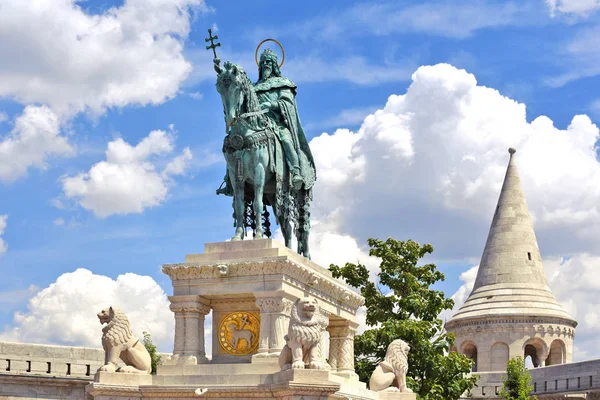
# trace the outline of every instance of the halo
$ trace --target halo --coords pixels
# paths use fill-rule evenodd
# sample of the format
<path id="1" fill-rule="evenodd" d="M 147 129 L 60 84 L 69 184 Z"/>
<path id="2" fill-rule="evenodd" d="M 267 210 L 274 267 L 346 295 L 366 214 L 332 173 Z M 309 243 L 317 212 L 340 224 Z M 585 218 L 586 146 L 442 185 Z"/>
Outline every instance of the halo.
<path id="1" fill-rule="evenodd" d="M 279 68 L 281 68 L 284 63 L 285 59 L 285 54 L 284 49 L 280 42 L 276 40 L 271 38 L 268 38 L 260 42 L 255 51 L 255 60 L 258 67 L 259 65 L 258 56 L 258 52 L 261 46 L 266 42 L 270 41 L 274 42 L 280 47 L 282 54 L 282 59 L 280 65 L 279 63 Z"/>

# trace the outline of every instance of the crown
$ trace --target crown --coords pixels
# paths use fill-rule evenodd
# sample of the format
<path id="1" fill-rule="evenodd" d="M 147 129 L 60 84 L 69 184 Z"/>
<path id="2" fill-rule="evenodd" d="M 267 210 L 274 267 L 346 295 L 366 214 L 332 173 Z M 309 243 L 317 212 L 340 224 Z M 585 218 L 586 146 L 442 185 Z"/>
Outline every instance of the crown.
<path id="1" fill-rule="evenodd" d="M 276 53 L 269 48 L 267 48 L 261 53 L 260 60 L 261 64 L 264 60 L 269 59 L 274 62 L 277 63 L 278 58 Z"/>

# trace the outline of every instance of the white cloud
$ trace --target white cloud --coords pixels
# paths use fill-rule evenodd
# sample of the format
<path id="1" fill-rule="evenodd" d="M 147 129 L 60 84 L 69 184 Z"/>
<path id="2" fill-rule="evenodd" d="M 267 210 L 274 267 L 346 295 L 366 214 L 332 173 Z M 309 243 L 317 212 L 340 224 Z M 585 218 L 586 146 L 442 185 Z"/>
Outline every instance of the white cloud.
<path id="1" fill-rule="evenodd" d="M 576 334 L 574 358 L 579 361 L 600 357 L 600 340 L 597 334 L 600 324 L 600 277 L 597 272 L 600 267 L 600 256 L 584 253 L 579 253 L 568 257 L 551 257 L 544 260 L 544 264 L 551 288 L 557 299 L 563 306 L 578 322 Z"/>
<path id="2" fill-rule="evenodd" d="M 189 148 L 185 148 L 182 154 L 176 157 L 171 161 L 167 165 L 162 173 L 163 177 L 167 177 L 171 175 L 184 175 L 185 171 L 189 165 L 189 163 L 192 158 L 192 153 Z"/>
<path id="3" fill-rule="evenodd" d="M 451 297 L 454 301 L 454 307 L 450 310 L 445 310 L 440 314 L 440 318 L 445 321 L 450 320 L 453 315 L 460 309 L 469 296 L 473 288 L 478 271 L 479 265 L 476 265 L 461 273 L 459 278 L 463 283 L 459 288 Z"/>
<path id="4" fill-rule="evenodd" d="M 74 149 L 66 137 L 61 135 L 60 128 L 60 119 L 48 106 L 27 106 L 21 115 L 16 119 L 14 128 L 8 136 L 0 140 L 0 158 L 2 162 L 0 166 L 0 181 L 11 182 L 26 174 L 27 170 L 32 167 L 44 170 L 47 166 L 46 160 L 51 157 L 69 156 L 74 154 Z"/>
<path id="5" fill-rule="evenodd" d="M 140 105 L 159 104 L 176 95 L 179 86 L 191 70 L 191 64 L 182 56 L 183 42 L 190 30 L 190 12 L 209 11 L 202 0 L 126 0 L 123 5 L 111 8 L 99 14 L 90 14 L 74 0 L 41 0 L 37 2 L 0 0 L 0 54 L 12 54 L 0 66 L 0 96 L 10 97 L 23 104 L 38 103 L 47 104 L 57 111 L 74 113 L 87 110 L 100 115 L 107 108 L 136 104 Z"/>
<path id="6" fill-rule="evenodd" d="M 2 112 L 0 112 L 0 122 L 3 122 L 8 120 L 8 115 L 6 113 Z"/>
<path id="7" fill-rule="evenodd" d="M 7 244 L 6 244 L 1 236 L 6 228 L 7 224 L 7 220 L 8 216 L 6 215 L 0 215 L 0 254 L 6 252 L 8 248 Z"/>
<path id="8" fill-rule="evenodd" d="M 545 79 L 546 84 L 553 87 L 559 87 L 581 78 L 592 77 L 600 75 L 600 48 L 597 44 L 600 33 L 600 23 L 589 27 L 583 28 L 561 45 L 559 54 L 560 66 L 566 71 L 562 73 Z"/>
<path id="9" fill-rule="evenodd" d="M 0 334 L 0 339 L 27 342 L 101 347 L 101 326 L 96 315 L 101 310 L 109 306 L 120 308 L 127 314 L 134 332 L 139 338 L 144 330 L 150 332 L 154 342 L 163 351 L 171 351 L 173 338 L 174 322 L 173 314 L 169 309 L 169 302 L 163 290 L 151 277 L 128 273 L 120 275 L 114 280 L 106 276 L 94 274 L 88 270 L 80 268 L 72 272 L 62 274 L 56 281 L 34 295 L 29 300 L 26 312 L 16 312 L 14 318 L 14 326 Z"/>
<path id="10" fill-rule="evenodd" d="M 545 248 L 557 253 L 592 246 L 600 231 L 600 165 L 596 159 L 595 143 L 599 136 L 599 129 L 584 115 L 575 116 L 567 129 L 558 129 L 545 115 L 527 123 L 525 105 L 503 96 L 496 90 L 478 85 L 474 76 L 447 64 L 419 67 L 413 75 L 413 81 L 405 95 L 391 95 L 385 107 L 366 117 L 360 129 L 356 133 L 341 128 L 332 134 L 324 134 L 312 140 L 311 145 L 319 173 L 319 183 L 315 188 L 314 218 L 334 228 L 333 232 L 347 234 L 360 240 L 382 231 L 388 235 L 433 243 L 438 258 L 449 259 L 472 257 L 481 251 L 493 209 L 497 200 L 508 160 L 507 147 L 517 147 L 517 161 L 531 212 L 535 218 L 537 231 L 547 240 Z"/>
<path id="11" fill-rule="evenodd" d="M 598 356 L 598 347 L 600 280 L 596 272 L 600 263 L 600 248 L 596 242 L 600 231 L 600 166 L 595 145 L 600 136 L 599 130 L 586 115 L 574 116 L 568 127 L 560 129 L 546 116 L 539 116 L 528 123 L 525 105 L 503 96 L 496 90 L 478 85 L 473 75 L 445 64 L 421 67 L 413 75 L 413 81 L 405 94 L 390 96 L 385 107 L 367 116 L 358 132 L 342 129 L 314 138 L 310 143 L 319 173 L 319 183 L 315 187 L 314 218 L 318 221 L 311 230 L 315 259 L 328 261 L 342 253 L 343 262 L 365 257 L 359 245 L 368 237 L 382 235 L 433 243 L 436 260 L 471 260 L 480 257 L 508 162 L 507 147 L 517 147 L 516 160 L 539 242 L 551 288 L 557 299 L 578 321 L 575 359 L 580 360 Z M 447 319 L 462 305 L 472 290 L 478 267 L 473 266 L 459 276 L 463 284 L 453 296 L 456 304 L 453 310 L 442 313 L 442 318 Z M 320 247 L 319 239 L 328 237 L 336 239 Z"/>
<path id="12" fill-rule="evenodd" d="M 65 220 L 62 218 L 57 218 L 53 221 L 54 225 L 59 226 L 64 226 L 65 224 Z"/>
<path id="13" fill-rule="evenodd" d="M 197 100 L 202 100 L 204 96 L 201 92 L 193 92 L 189 93 L 189 95 L 192 99 Z"/>
<path id="14" fill-rule="evenodd" d="M 66 177 L 62 179 L 63 190 L 66 197 L 75 199 L 84 208 L 94 212 L 98 217 L 102 218 L 115 214 L 140 213 L 146 208 L 156 206 L 162 203 L 167 197 L 172 175 L 180 175 L 184 173 L 192 156 L 188 148 L 184 149 L 182 154 L 169 160 L 161 172 L 157 171 L 159 161 L 165 161 L 166 156 L 172 153 L 174 148 L 174 139 L 173 132 L 167 132 L 160 130 L 154 130 L 134 147 L 120 138 L 114 140 L 108 143 L 106 154 L 106 160 L 94 164 L 89 171 L 72 177 Z"/>
<path id="15" fill-rule="evenodd" d="M 193 13 L 214 11 L 201 0 L 126 0 L 121 4 L 94 14 L 81 7 L 78 0 L 40 0 L 35 2 L 0 0 L 0 54 L 10 54 L 0 65 L 0 98 L 6 97 L 27 106 L 16 122 L 32 120 L 32 113 L 37 114 L 37 120 L 28 122 L 26 135 L 17 125 L 10 136 L 0 143 L 0 159 L 6 152 L 8 161 L 0 166 L 0 180 L 11 181 L 22 177 L 30 166 L 43 169 L 49 156 L 72 154 L 73 150 L 65 138 L 59 135 L 59 129 L 80 112 L 87 112 L 96 117 L 102 115 L 107 109 L 132 105 L 158 105 L 176 96 L 180 87 L 192 70 L 192 64 L 183 56 L 184 42 L 188 36 Z"/>
<path id="16" fill-rule="evenodd" d="M 546 3 L 549 9 L 550 15 L 553 17 L 559 14 L 569 14 L 577 16 L 587 16 L 600 8 L 600 0 L 546 0 Z"/>

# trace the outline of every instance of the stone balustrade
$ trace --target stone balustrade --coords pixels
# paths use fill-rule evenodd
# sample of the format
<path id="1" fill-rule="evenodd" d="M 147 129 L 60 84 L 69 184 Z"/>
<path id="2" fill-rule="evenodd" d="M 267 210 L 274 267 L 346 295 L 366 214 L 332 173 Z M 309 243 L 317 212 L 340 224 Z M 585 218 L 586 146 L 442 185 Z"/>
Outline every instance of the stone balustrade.
<path id="1" fill-rule="evenodd" d="M 586 361 L 531 369 L 529 371 L 532 377 L 533 390 L 531 394 L 537 396 L 540 400 L 545 399 L 562 398 L 566 395 L 575 395 L 580 394 L 592 399 L 600 393 L 600 359 L 596 360 Z M 499 398 L 498 394 L 502 387 L 502 378 L 506 374 L 501 372 L 484 372 L 479 374 L 479 380 L 476 387 L 471 391 L 472 397 L 468 398 Z"/>
<path id="2" fill-rule="evenodd" d="M 0 342 L 0 374 L 57 376 L 87 378 L 92 379 L 95 373 L 104 363 L 104 350 L 94 348 L 59 346 L 31 344 Z"/>

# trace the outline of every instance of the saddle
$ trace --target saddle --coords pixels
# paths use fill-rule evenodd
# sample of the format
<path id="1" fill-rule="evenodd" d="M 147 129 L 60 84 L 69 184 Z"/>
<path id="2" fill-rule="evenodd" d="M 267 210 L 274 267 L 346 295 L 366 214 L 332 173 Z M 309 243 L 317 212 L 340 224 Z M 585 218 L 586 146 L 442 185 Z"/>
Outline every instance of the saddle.
<path id="1" fill-rule="evenodd" d="M 275 134 L 270 130 L 265 129 L 265 130 L 255 132 L 247 136 L 243 136 L 236 134 L 227 135 L 224 139 L 222 152 L 230 154 L 242 150 L 264 146 L 268 144 L 271 140 L 275 139 Z"/>

